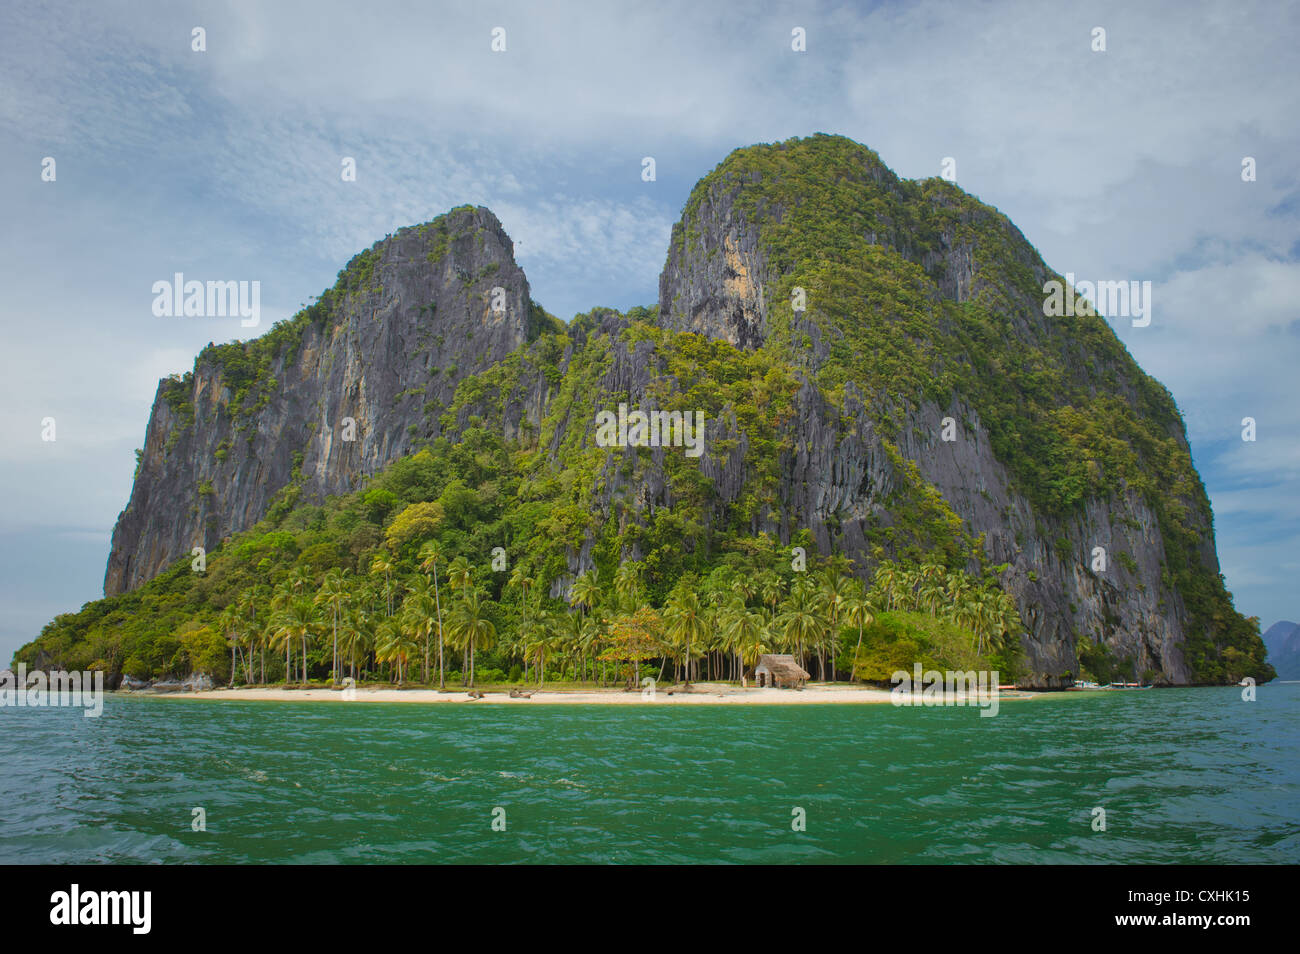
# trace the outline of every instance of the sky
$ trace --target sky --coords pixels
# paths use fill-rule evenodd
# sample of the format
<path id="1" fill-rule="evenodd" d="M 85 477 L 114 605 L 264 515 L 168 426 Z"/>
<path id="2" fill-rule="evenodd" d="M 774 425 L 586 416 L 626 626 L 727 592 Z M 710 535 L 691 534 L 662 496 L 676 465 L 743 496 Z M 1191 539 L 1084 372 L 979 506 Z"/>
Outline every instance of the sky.
<path id="1" fill-rule="evenodd" d="M 100 595 L 113 524 L 126 502 L 158 379 L 188 369 L 205 343 L 249 336 L 237 318 L 155 318 L 152 283 L 173 276 L 261 282 L 261 332 L 331 285 L 348 258 L 390 233 L 465 203 L 488 205 L 501 219 L 538 301 L 562 319 L 595 306 L 653 305 L 670 232 L 693 185 L 736 147 L 825 131 L 867 143 L 901 177 L 929 178 L 954 158 L 957 185 L 1010 216 L 1052 269 L 1084 279 L 1152 281 L 1152 323 L 1142 329 L 1117 316 L 1111 324 L 1141 365 L 1170 389 L 1185 417 L 1195 462 L 1212 498 L 1222 571 L 1241 611 L 1270 623 L 1300 617 L 1300 404 L 1294 370 L 1300 363 L 1300 89 L 1300 7 L 1274 3 L 755 3 L 639 3 L 107 3 L 4 5 L 0 12 L 0 399 L 0 663 L 52 618 Z M 1256 441 L 1242 441 L 1242 418 L 1256 419 Z M 356 181 L 340 176 L 344 156 L 356 160 Z M 655 181 L 642 180 L 643 157 L 655 158 Z M 1242 181 L 1243 158 L 1255 159 L 1255 181 Z M 791 49 L 794 28 L 804 29 L 806 50 Z M 504 29 L 505 50 L 492 50 L 494 29 Z M 1105 29 L 1105 51 L 1095 50 L 1094 28 Z"/>

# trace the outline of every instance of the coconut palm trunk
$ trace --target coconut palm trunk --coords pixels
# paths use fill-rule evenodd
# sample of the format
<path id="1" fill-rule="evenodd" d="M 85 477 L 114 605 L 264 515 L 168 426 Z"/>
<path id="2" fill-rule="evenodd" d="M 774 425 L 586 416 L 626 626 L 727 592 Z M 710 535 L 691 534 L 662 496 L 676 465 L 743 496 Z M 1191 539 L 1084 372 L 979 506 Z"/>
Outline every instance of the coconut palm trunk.
<path id="1" fill-rule="evenodd" d="M 437 615 L 438 637 L 439 689 L 445 689 L 444 645 L 444 641 L 436 563 L 433 570 L 435 590 L 435 603 Z"/>

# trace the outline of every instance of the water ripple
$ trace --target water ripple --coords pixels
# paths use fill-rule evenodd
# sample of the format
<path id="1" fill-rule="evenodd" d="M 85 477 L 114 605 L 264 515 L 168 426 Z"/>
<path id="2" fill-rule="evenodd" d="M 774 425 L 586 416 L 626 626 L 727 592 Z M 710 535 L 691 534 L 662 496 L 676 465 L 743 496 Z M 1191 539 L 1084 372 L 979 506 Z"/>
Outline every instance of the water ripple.
<path id="1" fill-rule="evenodd" d="M 0 709 L 0 862 L 592 863 L 1296 863 L 1300 856 L 1300 685 L 1263 686 L 1252 704 L 1231 688 L 1057 696 L 1004 704 L 998 718 L 980 719 L 976 709 L 896 709 L 890 706 L 690 707 L 499 707 L 219 702 L 112 697 L 99 720 L 85 720 L 79 710 Z M 1092 831 L 1093 808 L 1106 809 L 1106 831 Z M 193 808 L 205 810 L 207 831 L 192 831 Z M 497 808 L 505 809 L 506 831 L 492 828 Z M 801 809 L 807 830 L 791 828 Z"/>

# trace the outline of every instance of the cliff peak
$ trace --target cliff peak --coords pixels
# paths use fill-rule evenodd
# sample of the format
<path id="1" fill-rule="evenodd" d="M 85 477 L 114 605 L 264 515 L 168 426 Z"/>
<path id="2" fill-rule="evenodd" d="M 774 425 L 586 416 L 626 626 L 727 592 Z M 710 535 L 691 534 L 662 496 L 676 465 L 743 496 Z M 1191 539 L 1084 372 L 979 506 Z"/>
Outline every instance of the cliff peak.
<path id="1" fill-rule="evenodd" d="M 276 499 L 312 499 L 349 490 L 365 477 L 438 435 L 440 417 L 462 379 L 496 363 L 527 341 L 538 320 L 526 277 L 513 258 L 513 244 L 495 214 L 485 207 L 461 206 L 424 223 L 400 229 L 352 258 L 332 286 L 305 310 L 254 340 L 207 346 L 186 375 L 160 381 L 131 498 L 116 525 L 104 583 L 106 596 L 136 587 L 197 545 L 210 550 L 222 539 L 257 522 Z"/>

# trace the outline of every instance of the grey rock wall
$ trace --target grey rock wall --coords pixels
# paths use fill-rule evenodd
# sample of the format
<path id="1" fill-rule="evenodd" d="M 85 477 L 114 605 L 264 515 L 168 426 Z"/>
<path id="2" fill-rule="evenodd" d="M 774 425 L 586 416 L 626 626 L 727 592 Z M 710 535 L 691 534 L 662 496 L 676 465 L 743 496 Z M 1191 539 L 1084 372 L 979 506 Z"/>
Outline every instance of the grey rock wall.
<path id="1" fill-rule="evenodd" d="M 490 210 L 466 208 L 449 213 L 429 225 L 404 229 L 377 245 L 378 257 L 366 287 L 344 297 L 333 321 L 307 329 L 299 349 L 274 361 L 270 374 L 276 383 L 260 410 L 240 418 L 231 406 L 233 396 L 221 367 L 200 357 L 189 388 L 194 421 L 186 421 L 163 396 L 168 382 L 161 382 L 148 425 L 142 461 L 130 498 L 115 527 L 104 587 L 106 596 L 134 588 L 198 545 L 210 551 L 221 540 L 258 522 L 276 495 L 292 481 L 298 459 L 302 496 L 311 499 L 344 492 L 437 434 L 438 418 L 461 380 L 496 363 L 526 341 L 530 300 L 528 281 L 513 259 L 513 244 Z M 504 311 L 493 310 L 493 288 L 504 289 Z M 354 440 L 344 440 L 347 417 L 355 421 Z"/>

